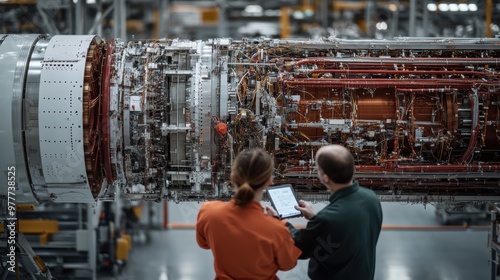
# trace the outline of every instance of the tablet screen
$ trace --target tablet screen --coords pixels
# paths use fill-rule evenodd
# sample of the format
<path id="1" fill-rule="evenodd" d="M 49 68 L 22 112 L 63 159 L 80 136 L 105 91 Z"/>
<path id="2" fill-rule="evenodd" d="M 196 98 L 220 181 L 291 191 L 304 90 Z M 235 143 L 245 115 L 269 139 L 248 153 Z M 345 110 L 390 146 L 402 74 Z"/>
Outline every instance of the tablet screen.
<path id="1" fill-rule="evenodd" d="M 302 213 L 293 207 L 298 205 L 298 202 L 296 198 L 291 185 L 287 184 L 286 185 L 272 186 L 267 189 L 269 197 L 273 206 L 276 210 L 281 218 L 289 218 L 298 216 Z"/>

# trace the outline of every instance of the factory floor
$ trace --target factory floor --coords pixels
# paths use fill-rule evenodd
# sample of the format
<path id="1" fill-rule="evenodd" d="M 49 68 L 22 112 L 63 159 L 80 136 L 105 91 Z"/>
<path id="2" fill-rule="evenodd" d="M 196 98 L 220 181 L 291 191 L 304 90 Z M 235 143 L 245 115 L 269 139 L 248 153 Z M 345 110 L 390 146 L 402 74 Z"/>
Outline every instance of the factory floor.
<path id="1" fill-rule="evenodd" d="M 439 224 L 435 217 L 433 205 L 414 205 L 394 203 L 383 203 L 384 225 L 377 247 L 376 280 L 434 280 L 470 280 L 489 279 L 490 272 L 489 255 L 487 244 L 488 230 L 482 229 L 436 229 Z M 214 278 L 212 251 L 200 249 L 195 242 L 195 229 L 169 229 L 171 230 L 149 232 L 150 242 L 144 241 L 145 232 L 137 232 L 129 261 L 122 273 L 113 277 L 98 275 L 98 279 L 149 280 L 201 280 Z M 201 204 L 195 203 L 182 203 L 169 205 L 169 223 L 193 223 L 196 219 L 197 210 Z M 307 279 L 307 261 L 301 260 L 293 270 L 277 273 L 281 280 L 292 280 Z M 296 224 L 305 224 L 305 220 L 299 218 L 291 221 Z M 321 209 L 325 204 L 315 204 L 314 208 Z M 429 229 L 423 226 L 436 226 Z"/>

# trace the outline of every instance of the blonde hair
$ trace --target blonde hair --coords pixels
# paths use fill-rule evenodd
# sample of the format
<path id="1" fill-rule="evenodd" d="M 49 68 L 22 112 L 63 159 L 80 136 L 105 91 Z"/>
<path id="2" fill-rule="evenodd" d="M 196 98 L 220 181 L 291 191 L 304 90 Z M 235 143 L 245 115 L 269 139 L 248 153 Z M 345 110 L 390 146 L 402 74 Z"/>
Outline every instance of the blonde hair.
<path id="1" fill-rule="evenodd" d="M 234 160 L 231 172 L 231 177 L 232 183 L 239 187 L 235 197 L 235 204 L 242 207 L 246 205 L 254 199 L 255 191 L 263 186 L 271 178 L 273 173 L 274 163 L 271 157 L 268 153 L 261 149 L 256 148 L 256 149 L 245 150 L 239 153 L 235 160 Z"/>

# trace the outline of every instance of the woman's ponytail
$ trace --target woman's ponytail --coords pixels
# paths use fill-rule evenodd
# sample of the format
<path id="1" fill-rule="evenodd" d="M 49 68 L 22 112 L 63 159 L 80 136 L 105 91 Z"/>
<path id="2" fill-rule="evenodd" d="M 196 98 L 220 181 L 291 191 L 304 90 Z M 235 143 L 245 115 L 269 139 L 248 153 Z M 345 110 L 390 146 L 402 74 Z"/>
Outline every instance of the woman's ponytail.
<path id="1" fill-rule="evenodd" d="M 239 187 L 237 192 L 234 198 L 235 198 L 235 205 L 243 207 L 253 200 L 254 198 L 255 191 L 254 190 L 248 183 L 245 183 Z"/>

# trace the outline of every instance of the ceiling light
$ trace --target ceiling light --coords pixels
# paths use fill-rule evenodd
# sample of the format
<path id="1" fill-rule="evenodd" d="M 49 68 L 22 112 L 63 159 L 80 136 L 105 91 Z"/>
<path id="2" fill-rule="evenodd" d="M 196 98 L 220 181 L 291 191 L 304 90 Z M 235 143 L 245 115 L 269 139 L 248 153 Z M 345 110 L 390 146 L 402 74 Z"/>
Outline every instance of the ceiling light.
<path id="1" fill-rule="evenodd" d="M 427 5 L 427 9 L 430 11 L 437 11 L 437 5 L 434 3 L 430 3 Z"/>
<path id="2" fill-rule="evenodd" d="M 376 24 L 376 28 L 379 30 L 387 30 L 388 27 L 386 22 L 379 22 L 377 23 Z"/>
<path id="3" fill-rule="evenodd" d="M 438 5 L 438 9 L 443 12 L 445 12 L 449 10 L 449 8 L 448 4 L 446 4 L 442 3 Z"/>
<path id="4" fill-rule="evenodd" d="M 297 11 L 299 10 L 295 11 L 292 13 L 292 17 L 297 20 L 301 20 L 305 18 L 304 15 L 305 14 L 301 11 Z"/>
<path id="5" fill-rule="evenodd" d="M 305 17 L 310 17 L 314 15 L 314 11 L 311 9 L 305 9 L 303 12 Z"/>
<path id="6" fill-rule="evenodd" d="M 458 4 L 454 3 L 450 3 L 452 4 L 449 4 L 449 10 L 453 12 L 458 11 L 459 9 Z"/>
<path id="7" fill-rule="evenodd" d="M 469 10 L 473 12 L 477 11 L 478 9 L 476 4 L 469 4 L 468 7 L 469 5 Z"/>
<path id="8" fill-rule="evenodd" d="M 465 3 L 460 3 L 458 6 L 459 10 L 463 12 L 469 11 L 467 10 L 469 9 L 467 4 Z"/>
<path id="9" fill-rule="evenodd" d="M 244 11 L 249 14 L 261 14 L 263 13 L 263 9 L 262 6 L 258 5 L 249 5 L 245 7 Z"/>

